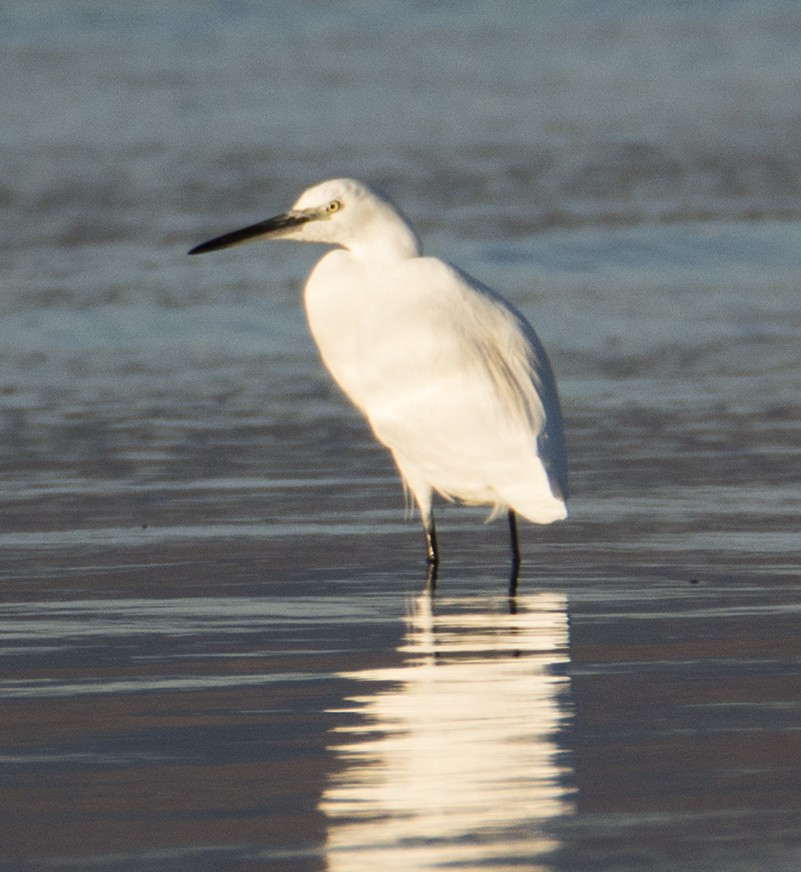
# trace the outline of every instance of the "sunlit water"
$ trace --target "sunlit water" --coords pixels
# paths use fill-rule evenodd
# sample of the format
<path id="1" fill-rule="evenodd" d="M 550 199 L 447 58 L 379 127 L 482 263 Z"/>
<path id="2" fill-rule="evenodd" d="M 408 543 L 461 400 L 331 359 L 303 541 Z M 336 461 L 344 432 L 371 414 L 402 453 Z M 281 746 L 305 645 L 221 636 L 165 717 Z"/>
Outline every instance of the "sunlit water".
<path id="1" fill-rule="evenodd" d="M 0 8 L 1 211 L 6 229 L 0 262 L 0 865 L 11 870 L 77 868 L 117 870 L 531 868 L 561 870 L 796 870 L 801 863 L 799 615 L 801 156 L 798 146 L 801 10 L 795 2 L 452 4 L 70 3 L 30 2 Z M 424 590 L 421 530 L 405 513 L 393 466 L 323 374 L 304 325 L 298 290 L 316 252 L 292 244 L 254 245 L 200 261 L 184 253 L 207 236 L 276 213 L 310 182 L 343 173 L 386 186 L 421 232 L 427 247 L 507 294 L 535 324 L 555 364 L 565 411 L 573 491 L 569 523 L 522 531 L 525 559 L 517 600 L 508 600 L 506 529 L 471 510 L 441 507 L 442 573 L 433 599 Z"/>
<path id="2" fill-rule="evenodd" d="M 481 600 L 434 600 L 425 592 L 414 602 L 402 646 L 404 665 L 350 674 L 351 680 L 380 684 L 370 697 L 351 696 L 348 711 L 360 715 L 357 724 L 339 729 L 334 750 L 342 765 L 323 794 L 321 808 L 330 820 L 327 848 L 330 870 L 364 870 L 385 867 L 410 870 L 491 863 L 493 868 L 506 868 L 546 853 L 556 845 L 543 828 L 549 819 L 571 812 L 568 766 L 560 761 L 556 741 L 570 702 L 566 678 L 554 669 L 568 660 L 567 606 L 563 596 L 542 593 L 487 607 Z"/>

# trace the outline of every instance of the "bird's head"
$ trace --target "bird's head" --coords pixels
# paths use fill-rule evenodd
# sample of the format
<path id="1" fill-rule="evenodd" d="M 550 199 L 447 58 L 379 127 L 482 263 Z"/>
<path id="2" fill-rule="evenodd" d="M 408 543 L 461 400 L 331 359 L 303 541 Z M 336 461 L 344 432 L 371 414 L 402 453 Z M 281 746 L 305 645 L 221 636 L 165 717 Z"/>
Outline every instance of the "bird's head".
<path id="1" fill-rule="evenodd" d="M 336 245 L 367 257 L 411 257 L 420 253 L 420 242 L 410 224 L 384 194 L 358 180 L 344 178 L 326 181 L 305 190 L 289 210 L 265 221 L 216 237 L 193 248 L 188 254 L 199 254 L 261 239 L 287 239 Z"/>

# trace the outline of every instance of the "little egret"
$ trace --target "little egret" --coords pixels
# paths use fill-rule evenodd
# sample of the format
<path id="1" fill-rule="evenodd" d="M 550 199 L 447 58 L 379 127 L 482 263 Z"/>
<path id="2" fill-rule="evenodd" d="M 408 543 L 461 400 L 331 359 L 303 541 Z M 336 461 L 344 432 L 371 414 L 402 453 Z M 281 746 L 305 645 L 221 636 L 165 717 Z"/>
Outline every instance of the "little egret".
<path id="1" fill-rule="evenodd" d="M 336 245 L 316 263 L 305 285 L 304 300 L 309 326 L 323 361 L 337 383 L 368 421 L 377 439 L 391 451 L 405 487 L 418 506 L 425 531 L 428 564 L 436 570 L 439 554 L 432 505 L 433 493 L 468 504 L 492 506 L 491 516 L 508 511 L 514 579 L 520 562 L 516 514 L 541 525 L 567 517 L 567 467 L 561 413 L 554 377 L 544 348 L 526 318 L 498 294 L 442 260 L 423 256 L 419 238 L 403 215 L 382 193 L 354 179 L 335 179 L 305 190 L 291 209 L 275 217 L 199 244 L 188 253 L 199 254 L 266 237 Z"/>

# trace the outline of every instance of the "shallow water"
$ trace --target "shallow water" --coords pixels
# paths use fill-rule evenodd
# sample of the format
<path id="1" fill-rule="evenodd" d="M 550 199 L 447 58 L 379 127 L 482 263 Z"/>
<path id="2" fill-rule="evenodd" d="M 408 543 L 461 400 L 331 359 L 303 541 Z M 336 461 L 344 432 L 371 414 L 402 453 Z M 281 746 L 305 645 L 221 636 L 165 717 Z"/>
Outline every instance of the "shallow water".
<path id="1" fill-rule="evenodd" d="M 146 870 L 359 869 L 726 870 L 797 870 L 801 856 L 798 551 L 801 156 L 797 146 L 801 14 L 795 2 L 557 4 L 450 5 L 193 3 L 117 5 L 86 0 L 63 11 L 44 1 L 5 5 L 0 15 L 3 66 L 0 207 L 10 230 L 1 253 L 0 358 L 0 868 Z M 525 559 L 517 597 L 508 596 L 506 525 L 483 523 L 483 513 L 444 505 L 439 516 L 443 568 L 435 591 L 426 590 L 418 521 L 404 518 L 402 494 L 389 460 L 323 374 L 303 322 L 298 289 L 317 252 L 293 245 L 255 246 L 191 260 L 184 252 L 201 239 L 282 210 L 308 182 L 348 172 L 385 185 L 420 229 L 428 246 L 508 295 L 534 322 L 555 364 L 565 410 L 573 493 L 569 523 L 521 530 Z"/>

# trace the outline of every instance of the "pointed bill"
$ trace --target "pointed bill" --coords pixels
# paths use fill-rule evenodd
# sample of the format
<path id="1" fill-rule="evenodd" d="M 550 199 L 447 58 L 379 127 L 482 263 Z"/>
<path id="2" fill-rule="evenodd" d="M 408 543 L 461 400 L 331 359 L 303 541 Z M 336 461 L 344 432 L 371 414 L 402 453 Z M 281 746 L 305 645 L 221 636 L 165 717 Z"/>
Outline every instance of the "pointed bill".
<path id="1" fill-rule="evenodd" d="M 266 220 L 219 236 L 197 245 L 188 252 L 189 256 L 217 250 L 272 236 L 278 236 L 312 219 L 314 215 L 303 212 L 294 212 L 290 211 Z"/>

